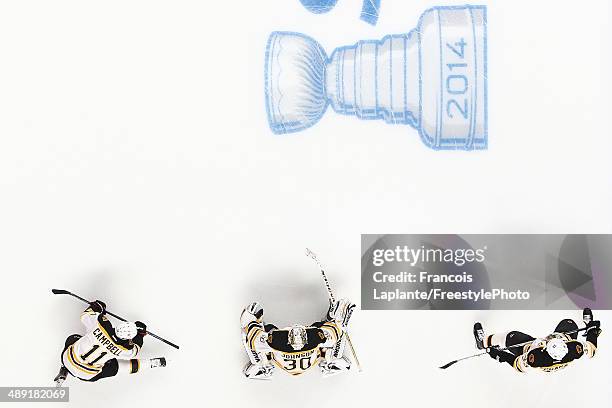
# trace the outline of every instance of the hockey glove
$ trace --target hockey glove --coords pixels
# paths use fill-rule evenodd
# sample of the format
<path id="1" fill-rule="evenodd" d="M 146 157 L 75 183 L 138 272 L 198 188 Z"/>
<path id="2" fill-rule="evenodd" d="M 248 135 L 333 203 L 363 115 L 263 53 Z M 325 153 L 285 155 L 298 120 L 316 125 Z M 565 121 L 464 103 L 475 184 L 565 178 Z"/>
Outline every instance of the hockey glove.
<path id="1" fill-rule="evenodd" d="M 147 334 L 147 330 L 146 332 L 147 326 L 143 322 L 137 321 L 135 323 L 137 330 L 137 334 L 143 337 Z"/>
<path id="2" fill-rule="evenodd" d="M 600 321 L 596 320 L 590 322 L 586 325 L 587 329 L 585 335 L 587 341 L 591 343 L 595 346 L 597 346 L 597 339 L 601 332 L 600 325 Z"/>
<path id="3" fill-rule="evenodd" d="M 511 364 L 513 364 L 515 357 L 515 356 L 509 353 L 505 352 L 501 350 L 497 347 L 491 347 L 487 349 L 487 351 L 491 358 L 501 363 L 505 362 Z"/>
<path id="4" fill-rule="evenodd" d="M 106 304 L 103 302 L 99 300 L 95 300 L 95 301 L 90 303 L 90 307 L 94 312 L 102 314 L 105 313 L 106 309 Z"/>
<path id="5" fill-rule="evenodd" d="M 263 315 L 263 309 L 258 302 L 254 302 L 250 304 L 249 304 L 246 309 L 248 313 L 249 313 L 259 320 Z"/>
<path id="6" fill-rule="evenodd" d="M 601 332 L 600 325 L 600 321 L 596 320 L 589 322 L 586 327 L 587 328 L 586 330 L 587 334 L 591 332 L 591 331 L 600 332 Z"/>

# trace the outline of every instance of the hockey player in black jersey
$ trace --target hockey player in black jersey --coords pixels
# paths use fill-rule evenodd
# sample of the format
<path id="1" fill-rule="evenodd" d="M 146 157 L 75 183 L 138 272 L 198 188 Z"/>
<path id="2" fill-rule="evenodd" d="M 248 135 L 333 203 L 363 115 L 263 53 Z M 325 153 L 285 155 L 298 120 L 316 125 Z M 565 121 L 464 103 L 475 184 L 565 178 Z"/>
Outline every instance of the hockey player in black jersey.
<path id="1" fill-rule="evenodd" d="M 601 332 L 600 321 L 595 321 L 591 310 L 587 308 L 583 310 L 583 318 L 585 325 L 583 338 L 579 338 L 579 331 L 577 323 L 571 319 L 564 319 L 556 327 L 553 333 L 543 338 L 538 339 L 518 331 L 486 335 L 480 322 L 474 324 L 474 333 L 477 349 L 486 349 L 491 357 L 501 363 L 507 363 L 519 372 L 524 373 L 534 369 L 546 372 L 553 372 L 565 368 L 573 362 L 585 355 L 590 358 L 594 357 L 597 347 L 597 339 Z"/>
<path id="2" fill-rule="evenodd" d="M 141 322 L 122 322 L 114 327 L 106 316 L 106 306 L 104 302 L 96 300 L 81 314 L 81 321 L 85 327 L 86 331 L 85 335 L 73 334 L 67 338 L 61 357 L 62 365 L 58 374 L 54 380 L 57 386 L 61 386 L 69 374 L 83 381 L 93 382 L 100 379 L 114 376 L 121 372 L 134 374 L 144 369 L 166 366 L 166 361 L 164 357 L 143 360 L 136 358 L 143 345 L 144 337 L 147 333 L 145 324 Z"/>
<path id="3" fill-rule="evenodd" d="M 243 311 L 241 315 L 241 323 L 243 344 L 250 360 L 242 371 L 248 379 L 270 379 L 276 367 L 293 375 L 300 375 L 314 366 L 318 366 L 323 375 L 327 376 L 349 370 L 352 362 L 344 355 L 347 325 L 355 305 L 344 299 L 339 301 L 330 302 L 330 308 L 324 320 L 314 323 L 309 326 L 297 325 L 281 329 L 271 324 L 264 324 L 263 319 L 263 308 L 256 302 L 249 304 Z"/>

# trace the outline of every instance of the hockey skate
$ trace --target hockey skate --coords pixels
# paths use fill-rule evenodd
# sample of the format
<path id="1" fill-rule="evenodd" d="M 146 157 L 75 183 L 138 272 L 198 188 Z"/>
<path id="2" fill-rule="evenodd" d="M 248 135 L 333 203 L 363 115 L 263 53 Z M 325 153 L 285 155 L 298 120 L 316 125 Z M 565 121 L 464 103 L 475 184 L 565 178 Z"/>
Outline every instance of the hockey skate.
<path id="1" fill-rule="evenodd" d="M 166 366 L 167 362 L 165 358 L 164 357 L 160 357 L 158 358 L 154 358 L 150 359 L 151 368 L 164 367 Z"/>
<path id="2" fill-rule="evenodd" d="M 592 320 L 593 322 L 593 314 L 591 309 L 589 308 L 584 308 L 583 313 L 583 321 L 585 325 L 588 325 Z"/>
<path id="3" fill-rule="evenodd" d="M 245 367 L 243 371 L 244 375 L 249 379 L 268 380 L 272 378 L 274 367 L 271 365 L 266 365 L 252 364 L 250 361 Z"/>
<path id="4" fill-rule="evenodd" d="M 586 326 L 588 326 L 593 320 L 593 314 L 591 309 L 589 308 L 584 308 L 583 311 L 583 321 Z M 588 330 L 581 335 L 584 337 L 586 337 L 588 332 Z"/>
<path id="5" fill-rule="evenodd" d="M 328 377 L 337 374 L 341 372 L 350 370 L 351 362 L 345 357 L 341 357 L 343 358 L 336 359 L 328 362 L 324 360 L 319 364 L 323 377 Z"/>
<path id="6" fill-rule="evenodd" d="M 476 344 L 476 347 L 481 350 L 485 349 L 484 340 L 485 336 L 483 328 L 480 322 L 476 322 L 474 325 L 473 332 Z"/>
<path id="7" fill-rule="evenodd" d="M 65 380 L 67 379 L 68 371 L 64 366 L 62 366 L 59 371 L 57 375 L 53 380 L 58 388 L 61 387 Z"/>

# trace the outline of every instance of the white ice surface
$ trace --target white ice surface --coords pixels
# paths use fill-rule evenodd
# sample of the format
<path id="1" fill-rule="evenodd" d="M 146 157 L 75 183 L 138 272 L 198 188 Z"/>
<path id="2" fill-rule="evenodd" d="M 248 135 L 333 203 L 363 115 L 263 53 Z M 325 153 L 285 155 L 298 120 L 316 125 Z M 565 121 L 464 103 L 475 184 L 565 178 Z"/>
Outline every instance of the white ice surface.
<path id="1" fill-rule="evenodd" d="M 488 3 L 490 150 L 482 153 L 434 152 L 424 147 L 413 129 L 327 113 L 318 125 L 297 135 L 273 136 L 266 123 L 262 81 L 265 43 L 271 30 L 295 30 L 315 37 L 327 50 L 364 39 L 413 29 L 421 12 L 438 2 L 384 0 L 376 28 L 357 20 L 361 3 L 341 0 L 330 14 L 312 16 L 295 0 L 231 2 L 180 1 L 25 1 L 0 3 L 0 301 L 1 337 L 0 386 L 48 385 L 56 372 L 64 337 L 79 330 L 78 315 L 83 306 L 70 298 L 53 296 L 49 289 L 56 287 L 106 301 L 110 309 L 131 319 L 143 319 L 152 330 L 183 346 L 178 353 L 148 337 L 144 353 L 150 356 L 166 355 L 173 360 L 167 369 L 93 384 L 71 382 L 72 406 L 105 407 L 192 405 L 223 407 L 340 406 L 431 406 L 436 407 L 605 406 L 611 399 L 612 340 L 604 332 L 598 356 L 557 374 L 521 376 L 487 358 L 466 362 L 442 372 L 437 365 L 472 352 L 471 324 L 477 319 L 493 330 L 519 329 L 542 335 L 570 312 L 355 312 L 351 333 L 365 372 L 324 380 L 313 372 L 296 379 L 280 374 L 270 383 L 246 382 L 239 373 L 246 358 L 241 348 L 238 324 L 240 309 L 253 298 L 264 303 L 267 319 L 278 324 L 313 321 L 325 311 L 326 295 L 316 269 L 302 253 L 310 245 L 327 265 L 337 294 L 359 300 L 360 233 L 612 233 L 611 95 L 611 7 L 607 1 L 577 2 L 520 1 Z M 596 312 L 606 328 L 612 324 L 612 312 Z"/>

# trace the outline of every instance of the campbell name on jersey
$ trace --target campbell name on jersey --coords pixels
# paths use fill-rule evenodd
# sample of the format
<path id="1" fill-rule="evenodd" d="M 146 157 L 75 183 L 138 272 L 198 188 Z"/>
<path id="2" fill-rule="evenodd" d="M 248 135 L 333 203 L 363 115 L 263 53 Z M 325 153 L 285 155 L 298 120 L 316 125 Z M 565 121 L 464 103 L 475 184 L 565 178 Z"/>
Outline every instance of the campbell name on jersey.
<path id="1" fill-rule="evenodd" d="M 103 348 L 104 348 L 110 353 L 116 356 L 121 356 L 121 350 L 117 344 L 112 340 L 108 336 L 103 330 L 103 329 L 99 327 L 94 329 L 93 333 L 94 339 L 95 337 Z"/>

